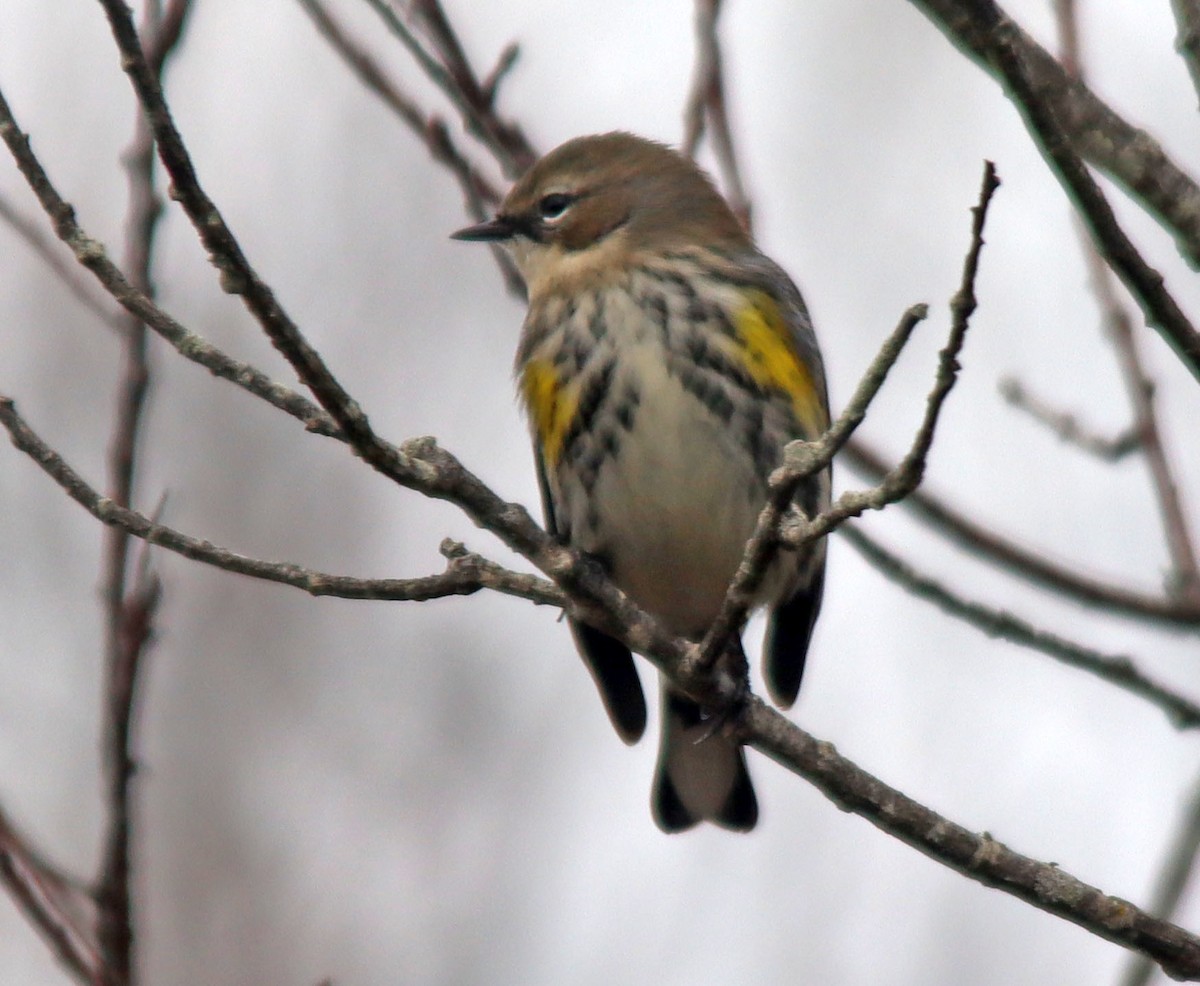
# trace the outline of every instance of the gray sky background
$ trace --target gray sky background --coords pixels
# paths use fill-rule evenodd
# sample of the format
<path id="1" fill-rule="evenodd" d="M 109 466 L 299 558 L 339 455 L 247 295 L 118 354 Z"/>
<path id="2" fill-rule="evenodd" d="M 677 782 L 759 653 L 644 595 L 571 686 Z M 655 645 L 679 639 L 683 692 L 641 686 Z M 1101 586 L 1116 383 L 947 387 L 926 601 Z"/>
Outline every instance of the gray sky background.
<path id="1" fill-rule="evenodd" d="M 935 865 L 755 755 L 763 822 L 749 838 L 707 829 L 667 839 L 648 816 L 654 741 L 629 750 L 615 738 L 556 614 L 488 595 L 421 605 L 316 600 L 156 553 L 167 590 L 145 689 L 138 884 L 145 983 L 163 986 L 244 984 L 539 983 L 1091 984 L 1113 982 L 1126 957 L 1116 947 Z M 976 318 L 926 479 L 990 525 L 1092 572 L 1152 590 L 1166 564 L 1159 523 L 1140 462 L 1101 465 L 1063 446 L 999 399 L 996 381 L 1010 373 L 1108 433 L 1127 424 L 1126 400 L 1086 280 L 1066 201 L 999 91 L 906 2 L 731 3 L 724 33 L 733 118 L 762 246 L 793 274 L 810 303 L 839 405 L 906 306 L 927 300 L 933 315 L 900 362 L 864 433 L 897 455 L 919 417 L 945 331 L 985 156 L 1004 180 L 989 221 Z M 388 438 L 434 434 L 506 497 L 537 504 L 532 464 L 508 371 L 521 317 L 483 250 L 446 240 L 465 221 L 456 186 L 340 64 L 293 1 L 201 0 L 167 90 L 204 182 L 260 272 Z M 835 540 L 824 611 L 795 718 L 870 771 L 953 819 L 1135 902 L 1148 900 L 1160 855 L 1196 776 L 1197 743 L 1140 700 L 949 620 L 888 583 Z M 140 487 L 147 510 L 167 491 L 166 522 L 244 553 L 350 574 L 405 577 L 439 570 L 438 541 L 449 535 L 504 561 L 509 556 L 452 509 L 393 488 L 331 443 L 158 347 Z M 0 453 L 0 803 L 59 860 L 90 873 L 98 847 L 99 527 L 7 444 Z M 524 47 L 501 101 L 543 150 L 577 134 L 621 128 L 676 142 L 693 59 L 690 4 L 504 2 L 449 5 L 479 66 L 516 38 Z M 0 82 L 41 157 L 89 231 L 119 254 L 126 190 L 118 159 L 132 132 L 133 105 L 99 6 L 59 0 L 0 3 Z M 83 474 L 101 485 L 117 361 L 115 341 L 7 230 L 0 228 L 0 388 Z M 1186 164 L 1200 161 L 1200 122 L 1165 0 L 1080 4 L 1094 88 Z M 988 572 L 892 508 L 869 529 L 960 590 L 1104 651 L 1133 653 L 1147 670 L 1200 696 L 1195 639 L 1097 615 Z M 186 220 L 172 207 L 162 230 L 158 277 L 163 305 L 196 332 L 291 383 L 292 375 L 235 300 L 222 294 Z M 1156 336 L 1141 336 L 1194 526 L 1200 523 L 1199 391 Z M 16 984 L 66 981 L 10 903 L 0 901 L 0 980 Z M 1200 288 L 1164 233 L 1114 194 L 1120 216 L 1187 310 L 1200 314 Z M 434 97 L 362 3 L 338 4 L 415 92 Z M 1046 44 L 1054 43 L 1048 1 L 1012 0 L 1008 9 Z M 0 188 L 32 214 L 36 206 L 6 157 Z M 1200 900 L 1190 898 L 1181 919 L 1200 927 Z"/>

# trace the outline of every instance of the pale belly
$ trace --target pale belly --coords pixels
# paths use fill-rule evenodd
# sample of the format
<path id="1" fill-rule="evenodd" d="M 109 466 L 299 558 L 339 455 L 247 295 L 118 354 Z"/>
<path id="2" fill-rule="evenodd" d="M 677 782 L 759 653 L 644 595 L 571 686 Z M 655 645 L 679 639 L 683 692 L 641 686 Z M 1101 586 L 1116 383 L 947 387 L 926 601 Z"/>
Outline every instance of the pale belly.
<path id="1" fill-rule="evenodd" d="M 667 373 L 660 360 L 627 361 L 616 376 L 634 381 L 641 397 L 632 428 L 618 433 L 619 453 L 608 456 L 597 470 L 590 495 L 568 475 L 560 475 L 555 504 L 569 524 L 572 544 L 606 561 L 612 578 L 638 605 L 660 618 L 672 632 L 695 637 L 701 635 L 716 616 L 755 525 L 766 495 L 763 480 L 756 472 L 752 458 L 739 447 L 736 432 Z M 763 601 L 778 598 L 794 569 L 787 559 L 772 572 L 761 594 Z"/>

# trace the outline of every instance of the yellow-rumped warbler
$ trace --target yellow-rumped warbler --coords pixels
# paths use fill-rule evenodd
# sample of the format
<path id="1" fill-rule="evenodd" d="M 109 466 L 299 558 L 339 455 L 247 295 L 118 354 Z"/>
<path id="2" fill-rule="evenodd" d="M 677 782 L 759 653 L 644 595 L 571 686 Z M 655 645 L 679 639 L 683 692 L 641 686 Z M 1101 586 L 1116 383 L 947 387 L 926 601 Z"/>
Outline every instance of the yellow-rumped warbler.
<path id="1" fill-rule="evenodd" d="M 674 633 L 698 640 L 715 619 L 765 500 L 767 481 L 790 439 L 816 439 L 829 425 L 823 365 L 803 299 L 785 272 L 757 249 L 711 181 L 694 163 L 667 147 L 623 132 L 573 139 L 539 160 L 508 194 L 495 218 L 452 234 L 458 239 L 502 242 L 509 247 L 528 288 L 529 306 L 516 358 L 519 390 L 530 419 L 547 524 L 553 535 L 598 561 L 621 589 Z M 662 736 L 652 802 L 655 820 L 665 832 L 683 830 L 704 819 L 733 830 L 750 830 L 759 811 L 740 745 L 712 730 L 699 706 L 665 686 Z M 821 542 L 804 553 L 782 551 L 764 582 L 759 601 L 771 607 L 765 648 L 765 678 L 773 698 L 786 708 L 796 697 L 823 588 L 824 546 Z M 571 621 L 572 633 L 621 738 L 633 744 L 644 732 L 647 708 L 630 652 L 623 644 L 588 626 Z M 810 516 L 828 503 L 828 471 L 801 487 L 796 502 Z"/>

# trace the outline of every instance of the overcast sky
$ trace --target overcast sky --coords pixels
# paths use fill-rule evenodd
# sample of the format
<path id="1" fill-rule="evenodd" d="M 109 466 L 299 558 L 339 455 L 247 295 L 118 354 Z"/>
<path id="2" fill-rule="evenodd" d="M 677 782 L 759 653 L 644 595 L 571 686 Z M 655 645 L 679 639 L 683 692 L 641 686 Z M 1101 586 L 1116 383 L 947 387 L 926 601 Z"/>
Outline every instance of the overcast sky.
<path id="1" fill-rule="evenodd" d="M 830 803 L 807 784 L 751 753 L 763 818 L 751 837 L 708 829 L 666 838 L 647 810 L 655 742 L 628 749 L 615 737 L 556 613 L 486 594 L 423 605 L 317 600 L 155 552 L 166 593 L 144 690 L 137 882 L 144 982 L 153 986 L 441 983 L 1062 984 L 1114 983 L 1126 955 L 1066 923 L 955 875 Z M 1003 404 L 996 383 L 1009 374 L 1109 434 L 1128 424 L 1128 406 L 1087 282 L 1067 203 L 1000 91 L 907 2 L 731 2 L 724 30 L 732 113 L 761 246 L 791 272 L 810 303 L 838 406 L 907 305 L 926 300 L 932 311 L 864 428 L 871 441 L 898 456 L 918 421 L 948 320 L 985 157 L 995 161 L 1004 184 L 992 207 L 972 332 L 927 475 L 929 485 L 995 528 L 1093 574 L 1155 592 L 1167 563 L 1158 517 L 1141 463 L 1097 464 Z M 509 372 L 522 311 L 505 293 L 486 250 L 446 239 L 465 219 L 456 185 L 336 59 L 292 0 L 199 0 L 183 52 L 168 72 L 167 93 L 203 180 L 261 274 L 387 438 L 434 434 L 505 497 L 537 504 L 532 463 Z M 1198 746 L 1147 703 L 948 619 L 889 583 L 835 539 L 824 610 L 794 718 L 870 771 L 956 821 L 1138 904 L 1148 901 L 1161 854 L 1196 776 Z M 438 541 L 448 535 L 503 561 L 512 558 L 453 509 L 393 488 L 332 443 L 157 346 L 138 501 L 149 511 L 165 492 L 167 523 L 241 552 L 347 574 L 405 577 L 439 571 Z M 0 804 L 59 861 L 89 874 L 99 846 L 100 527 L 6 442 L 0 466 Z M 447 4 L 477 65 L 488 66 L 510 39 L 523 47 L 500 103 L 542 150 L 578 134 L 621 128 L 676 142 L 693 59 L 690 3 L 459 2 Z M 131 135 L 134 108 L 99 5 L 59 0 L 6 0 L 0 6 L 0 86 L 85 228 L 119 254 L 127 188 L 118 160 Z M 100 486 L 118 363 L 116 341 L 4 227 L 0 231 L 0 389 L 85 476 Z M 1085 52 L 1096 89 L 1186 166 L 1200 162 L 1200 121 L 1166 0 L 1113 0 L 1082 6 Z M 1200 696 L 1196 640 L 1058 602 L 969 560 L 894 507 L 869 530 L 964 593 L 1107 652 L 1125 652 L 1191 696 Z M 157 278 L 164 307 L 196 332 L 290 384 L 294 377 L 235 299 L 225 296 L 182 214 L 172 206 L 162 229 Z M 1200 390 L 1155 335 L 1139 336 L 1194 527 L 1200 523 Z M 66 979 L 11 904 L 0 901 L 0 980 L 49 985 Z M 1200 316 L 1200 289 L 1165 233 L 1114 194 L 1119 214 L 1187 311 Z M 427 105 L 441 105 L 360 0 L 335 4 Z M 1009 12 L 1053 46 L 1049 0 L 1011 0 Z M 0 161 L 0 190 L 31 216 L 37 207 L 9 160 Z M 1200 899 L 1180 917 L 1200 927 Z"/>

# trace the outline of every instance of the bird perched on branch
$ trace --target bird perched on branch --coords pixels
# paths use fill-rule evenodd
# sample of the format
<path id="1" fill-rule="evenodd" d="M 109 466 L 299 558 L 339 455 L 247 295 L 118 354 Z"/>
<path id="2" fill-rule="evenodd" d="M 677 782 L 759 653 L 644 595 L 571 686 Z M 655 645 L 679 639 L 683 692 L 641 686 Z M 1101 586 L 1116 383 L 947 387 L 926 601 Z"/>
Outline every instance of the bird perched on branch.
<path id="1" fill-rule="evenodd" d="M 546 520 L 552 535 L 596 560 L 627 596 L 677 634 L 699 641 L 716 617 L 766 499 L 768 476 L 781 464 L 783 446 L 793 439 L 816 440 L 829 425 L 822 360 L 803 299 L 786 273 L 759 251 L 710 180 L 693 162 L 664 145 L 620 132 L 574 139 L 543 157 L 508 193 L 495 218 L 453 233 L 455 239 L 498 242 L 508 246 L 528 289 L 529 305 L 515 362 L 520 395 L 530 420 Z M 684 830 L 704 819 L 740 832 L 754 828 L 759 810 L 741 746 L 713 726 L 697 703 L 664 683 L 661 742 L 652 802 L 655 820 L 665 832 Z M 756 601 L 770 608 L 764 654 L 766 683 L 774 700 L 785 707 L 795 701 L 823 589 L 824 543 L 802 551 L 780 551 L 767 573 Z M 629 744 L 639 740 L 646 726 L 646 704 L 630 651 L 624 644 L 585 624 L 571 620 L 571 630 L 619 735 Z M 811 517 L 829 502 L 828 470 L 801 485 L 795 503 Z"/>

